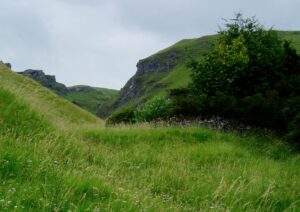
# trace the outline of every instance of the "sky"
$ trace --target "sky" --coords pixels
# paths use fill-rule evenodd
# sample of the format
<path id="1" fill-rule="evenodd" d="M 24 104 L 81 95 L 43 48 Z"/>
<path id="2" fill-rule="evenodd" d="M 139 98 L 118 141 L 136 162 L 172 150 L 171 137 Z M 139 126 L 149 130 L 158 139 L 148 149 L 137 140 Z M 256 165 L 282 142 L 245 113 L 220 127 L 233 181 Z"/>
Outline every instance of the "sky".
<path id="1" fill-rule="evenodd" d="M 0 60 L 11 63 L 14 71 L 22 71 L 26 69 L 39 69 L 50 75 L 55 75 L 57 80 L 69 86 L 81 84 L 102 87 L 120 89 L 136 71 L 136 65 L 138 61 L 185 38 L 195 38 L 210 34 L 215 34 L 223 23 L 222 19 L 231 19 L 236 12 L 241 12 L 246 16 L 255 16 L 267 27 L 284 30 L 300 30 L 300 0 L 187 0 L 42 0 L 0 0 Z"/>

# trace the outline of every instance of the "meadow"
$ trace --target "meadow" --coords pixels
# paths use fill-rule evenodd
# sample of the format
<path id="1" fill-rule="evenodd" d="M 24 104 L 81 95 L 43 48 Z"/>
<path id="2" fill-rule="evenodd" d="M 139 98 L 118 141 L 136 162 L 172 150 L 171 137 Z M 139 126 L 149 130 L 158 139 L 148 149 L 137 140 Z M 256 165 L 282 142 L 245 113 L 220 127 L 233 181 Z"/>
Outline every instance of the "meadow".
<path id="1" fill-rule="evenodd" d="M 292 150 L 287 144 L 271 135 L 252 133 L 245 135 L 218 131 L 201 127 L 169 127 L 146 125 L 122 125 L 114 127 L 105 127 L 103 121 L 62 99 L 31 80 L 17 75 L 0 65 L 0 211 L 209 211 L 300 211 L 300 155 Z"/>

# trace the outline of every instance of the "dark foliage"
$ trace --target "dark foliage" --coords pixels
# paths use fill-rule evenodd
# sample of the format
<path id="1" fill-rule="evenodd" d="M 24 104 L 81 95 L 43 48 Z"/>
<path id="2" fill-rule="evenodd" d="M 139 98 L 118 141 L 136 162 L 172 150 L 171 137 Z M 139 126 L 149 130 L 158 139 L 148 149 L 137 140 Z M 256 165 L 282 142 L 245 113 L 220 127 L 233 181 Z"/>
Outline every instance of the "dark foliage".
<path id="1" fill-rule="evenodd" d="M 220 36 L 219 41 L 214 47 L 212 52 L 203 57 L 201 61 L 195 61 L 190 64 L 192 71 L 192 82 L 190 87 L 186 89 L 174 90 L 170 93 L 173 100 L 173 114 L 180 115 L 212 117 L 218 116 L 224 118 L 259 127 L 271 129 L 284 136 L 299 147 L 300 145 L 300 58 L 295 49 L 291 47 L 290 43 L 279 38 L 276 32 L 271 30 L 266 30 L 253 18 L 244 19 L 239 13 L 234 20 L 226 22 L 225 29 L 219 32 Z"/>
<path id="2" fill-rule="evenodd" d="M 135 121 L 134 117 L 134 113 L 133 109 L 124 109 L 122 110 L 112 114 L 108 119 L 106 123 L 109 125 L 112 125 L 122 123 L 128 124 L 136 122 Z"/>

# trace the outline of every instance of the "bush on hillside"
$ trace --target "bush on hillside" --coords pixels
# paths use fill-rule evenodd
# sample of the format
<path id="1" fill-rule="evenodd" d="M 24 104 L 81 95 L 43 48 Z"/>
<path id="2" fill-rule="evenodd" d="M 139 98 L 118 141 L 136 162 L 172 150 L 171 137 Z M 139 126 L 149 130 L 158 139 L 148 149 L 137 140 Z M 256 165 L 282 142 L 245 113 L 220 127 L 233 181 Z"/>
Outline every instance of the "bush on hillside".
<path id="1" fill-rule="evenodd" d="M 119 124 L 122 123 L 127 124 L 131 124 L 135 122 L 134 116 L 134 112 L 133 109 L 129 108 L 128 108 L 120 111 L 118 111 L 114 113 L 107 119 L 106 123 L 109 125 Z"/>
<path id="2" fill-rule="evenodd" d="M 194 116 L 202 116 L 211 117 L 216 116 L 237 121 L 259 127 L 273 129 L 299 146 L 300 124 L 300 58 L 295 49 L 291 47 L 290 43 L 279 38 L 276 32 L 272 30 L 266 30 L 253 18 L 248 18 L 244 19 L 239 13 L 235 19 L 227 22 L 224 29 L 219 34 L 219 40 L 211 52 L 206 55 L 199 61 L 193 61 L 190 65 L 192 72 L 192 82 L 189 88 L 182 90 L 175 90 L 171 92 L 173 104 L 173 113 L 176 115 L 186 114 Z"/>
<path id="3" fill-rule="evenodd" d="M 157 97 L 153 99 L 146 103 L 135 111 L 134 114 L 135 120 L 138 122 L 147 122 L 155 120 L 159 118 L 165 118 L 168 114 L 171 104 L 171 102 L 163 97 Z"/>
<path id="4" fill-rule="evenodd" d="M 171 104 L 170 100 L 168 100 L 163 97 L 156 97 L 142 105 L 136 109 L 130 108 L 124 109 L 120 111 L 118 111 L 112 114 L 108 119 L 106 123 L 109 125 L 120 124 L 120 123 L 131 124 L 138 122 L 149 122 L 160 118 L 164 118 L 168 116 Z"/>

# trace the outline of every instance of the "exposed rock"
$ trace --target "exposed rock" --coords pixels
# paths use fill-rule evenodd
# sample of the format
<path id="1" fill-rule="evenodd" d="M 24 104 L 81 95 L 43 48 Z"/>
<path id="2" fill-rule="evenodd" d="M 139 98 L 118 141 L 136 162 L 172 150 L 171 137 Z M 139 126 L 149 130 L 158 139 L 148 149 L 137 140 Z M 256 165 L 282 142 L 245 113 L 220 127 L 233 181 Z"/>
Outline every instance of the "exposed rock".
<path id="1" fill-rule="evenodd" d="M 179 55 L 177 52 L 173 51 L 171 51 L 161 57 L 155 56 L 150 57 L 143 60 L 140 60 L 137 65 L 137 70 L 136 74 L 139 75 L 155 72 L 167 72 L 171 71 L 173 67 L 177 65 L 179 57 Z"/>
<path id="2" fill-rule="evenodd" d="M 157 54 L 142 60 L 137 63 L 137 69 L 136 73 L 125 85 L 120 91 L 119 95 L 115 102 L 111 105 L 102 105 L 97 114 L 101 117 L 105 117 L 106 116 L 116 109 L 121 107 L 130 101 L 145 95 L 145 91 L 142 89 L 144 80 L 154 73 L 164 73 L 171 72 L 176 65 L 181 62 L 181 57 L 179 53 L 175 51 L 168 51 L 166 52 Z"/>
<path id="3" fill-rule="evenodd" d="M 171 46 L 145 59 L 139 61 L 137 65 L 137 70 L 135 74 L 125 85 L 121 90 L 118 96 L 109 102 L 100 106 L 97 113 L 101 117 L 106 117 L 118 109 L 128 104 L 129 107 L 135 107 L 145 102 L 153 96 L 161 91 L 167 93 L 169 88 L 171 89 L 176 88 L 176 86 L 182 86 L 186 81 L 188 84 L 189 72 L 181 73 L 183 83 L 179 83 L 176 81 L 181 80 L 180 76 L 177 77 L 171 74 L 175 70 L 180 70 L 179 65 L 183 67 L 192 59 L 199 59 L 199 57 L 207 53 L 211 50 L 212 44 L 217 41 L 217 36 L 213 35 L 214 36 L 206 36 L 199 38 L 182 40 Z M 172 76 L 169 79 L 168 76 Z"/>
<path id="4" fill-rule="evenodd" d="M 10 67 L 12 67 L 10 63 L 5 63 L 2 61 L 0 61 L 0 63 L 4 65 L 10 69 L 12 68 Z"/>
<path id="5" fill-rule="evenodd" d="M 95 88 L 90 86 L 84 85 L 80 85 L 69 87 L 67 87 L 63 84 L 57 82 L 55 76 L 50 75 L 46 75 L 42 70 L 35 70 L 29 69 L 22 72 L 18 72 L 18 73 L 28 77 L 38 82 L 43 86 L 82 108 L 91 112 L 95 114 L 99 105 L 106 101 L 110 100 L 111 98 L 117 94 L 116 90 L 114 95 L 114 90 L 110 89 L 100 88 Z M 109 90 L 109 92 L 106 91 Z"/>
<path id="6" fill-rule="evenodd" d="M 29 69 L 22 72 L 18 72 L 18 73 L 31 78 L 43 85 L 45 87 L 51 90 L 60 95 L 63 95 L 67 93 L 68 92 L 68 88 L 63 84 L 56 82 L 56 80 L 55 76 L 51 75 L 47 75 L 41 70 L 37 70 Z"/>

